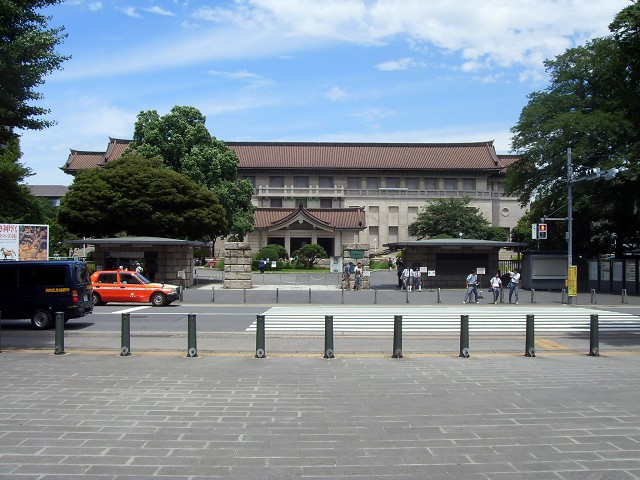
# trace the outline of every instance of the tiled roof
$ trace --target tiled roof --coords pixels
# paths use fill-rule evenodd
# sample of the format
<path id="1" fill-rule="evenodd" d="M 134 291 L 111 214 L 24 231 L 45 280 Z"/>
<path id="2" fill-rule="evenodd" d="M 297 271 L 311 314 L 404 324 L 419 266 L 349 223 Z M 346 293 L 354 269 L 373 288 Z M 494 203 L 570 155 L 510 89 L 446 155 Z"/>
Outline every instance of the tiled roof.
<path id="1" fill-rule="evenodd" d="M 360 208 L 313 209 L 299 208 L 256 208 L 254 215 L 254 227 L 257 229 L 267 229 L 285 225 L 298 217 L 306 219 L 308 223 L 316 224 L 323 227 L 336 230 L 345 229 L 349 229 L 362 230 L 366 227 L 364 209 Z"/>
<path id="2" fill-rule="evenodd" d="M 240 160 L 238 169 L 263 169 L 274 170 L 306 169 L 334 171 L 339 170 L 444 170 L 493 170 L 502 168 L 492 142 L 438 144 L 418 143 L 337 143 L 263 142 L 226 142 L 227 146 L 236 151 Z"/>
<path id="3" fill-rule="evenodd" d="M 276 170 L 311 169 L 315 171 L 378 170 L 501 170 L 518 159 L 515 155 L 496 155 L 492 141 L 471 143 L 320 143 L 298 142 L 226 142 L 227 146 L 237 152 L 239 159 L 238 170 Z M 132 140 L 110 138 L 106 152 L 91 152 L 72 150 L 66 164 L 61 168 L 68 173 L 74 173 L 78 170 L 102 166 L 120 157 Z"/>

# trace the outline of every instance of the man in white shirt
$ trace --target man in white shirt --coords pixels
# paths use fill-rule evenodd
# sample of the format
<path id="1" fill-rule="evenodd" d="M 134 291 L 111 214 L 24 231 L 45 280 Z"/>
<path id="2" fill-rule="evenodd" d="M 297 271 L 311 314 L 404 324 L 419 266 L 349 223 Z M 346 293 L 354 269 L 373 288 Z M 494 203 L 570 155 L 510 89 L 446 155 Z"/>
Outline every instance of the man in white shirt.
<path id="1" fill-rule="evenodd" d="M 471 272 L 467 277 L 466 281 L 467 289 L 465 297 L 463 303 L 470 301 L 471 295 L 473 293 L 475 299 L 475 303 L 478 303 L 477 280 L 476 272 Z"/>
<path id="2" fill-rule="evenodd" d="M 517 268 L 512 272 L 508 272 L 510 276 L 509 289 L 510 289 L 509 294 L 509 303 L 512 303 L 512 297 L 515 293 L 515 304 L 518 304 L 519 296 L 518 297 L 519 289 L 519 281 L 521 276 Z"/>

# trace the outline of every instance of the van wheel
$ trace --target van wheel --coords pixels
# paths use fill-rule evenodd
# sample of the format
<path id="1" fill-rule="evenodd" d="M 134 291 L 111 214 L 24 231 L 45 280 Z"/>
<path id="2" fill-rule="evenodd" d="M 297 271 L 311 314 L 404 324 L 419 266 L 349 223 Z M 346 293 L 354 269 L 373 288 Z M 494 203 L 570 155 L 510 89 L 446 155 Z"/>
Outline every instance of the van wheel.
<path id="1" fill-rule="evenodd" d="M 153 306 L 159 306 L 157 307 L 163 306 L 167 304 L 166 298 L 163 294 L 159 292 L 156 292 L 151 296 L 150 300 Z"/>
<path id="2" fill-rule="evenodd" d="M 53 317 L 50 311 L 43 309 L 38 309 L 33 315 L 31 319 L 32 327 L 36 329 L 41 330 L 50 328 L 53 324 Z"/>
<path id="3" fill-rule="evenodd" d="M 92 301 L 94 306 L 103 305 L 103 302 L 99 294 L 94 292 L 93 295 Z"/>

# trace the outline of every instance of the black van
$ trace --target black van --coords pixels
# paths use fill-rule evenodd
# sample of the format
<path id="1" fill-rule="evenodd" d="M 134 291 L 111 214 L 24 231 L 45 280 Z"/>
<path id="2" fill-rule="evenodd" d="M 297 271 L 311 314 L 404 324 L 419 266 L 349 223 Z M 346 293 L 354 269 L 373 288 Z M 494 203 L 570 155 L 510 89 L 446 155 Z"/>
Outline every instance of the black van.
<path id="1" fill-rule="evenodd" d="M 54 326 L 56 312 L 64 312 L 65 321 L 92 313 L 93 308 L 92 295 L 92 286 L 86 262 L 74 260 L 55 260 L 51 261 L 0 261 L 0 319 L 31 319 L 32 327 L 40 330 Z"/>

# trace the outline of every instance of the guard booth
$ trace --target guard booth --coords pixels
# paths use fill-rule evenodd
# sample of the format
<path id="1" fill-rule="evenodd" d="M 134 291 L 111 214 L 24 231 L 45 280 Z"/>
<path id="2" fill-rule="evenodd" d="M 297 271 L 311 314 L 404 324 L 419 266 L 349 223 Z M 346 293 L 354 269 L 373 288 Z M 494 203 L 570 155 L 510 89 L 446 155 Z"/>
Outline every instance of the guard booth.
<path id="1" fill-rule="evenodd" d="M 640 288 L 638 274 L 640 259 L 633 257 L 619 259 L 594 259 L 589 261 L 588 266 L 589 275 L 588 280 L 589 288 L 594 289 L 599 292 L 616 293 L 621 293 L 622 289 L 626 289 L 628 294 L 636 294 L 640 293 Z"/>
<path id="2" fill-rule="evenodd" d="M 470 272 L 479 273 L 478 277 L 481 288 L 486 288 L 490 278 L 499 270 L 499 251 L 504 248 L 518 250 L 525 246 L 525 243 L 466 239 L 431 239 L 417 241 L 399 242 L 384 244 L 391 250 L 402 250 L 402 261 L 405 266 L 420 268 L 423 272 L 427 270 L 427 279 L 422 278 L 424 286 L 440 288 L 464 288 L 466 284 L 466 278 Z"/>
<path id="3" fill-rule="evenodd" d="M 107 270 L 116 269 L 121 266 L 127 269 L 135 270 L 137 262 L 141 263 L 144 270 L 144 276 L 152 281 L 169 283 L 186 287 L 191 287 L 194 282 L 194 249 L 205 246 L 204 242 L 193 241 L 160 237 L 122 237 L 120 238 L 86 239 L 78 240 L 66 240 L 65 243 L 78 246 L 91 245 L 95 247 L 95 258 L 96 270 Z"/>

